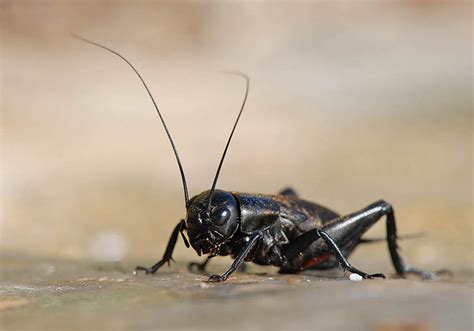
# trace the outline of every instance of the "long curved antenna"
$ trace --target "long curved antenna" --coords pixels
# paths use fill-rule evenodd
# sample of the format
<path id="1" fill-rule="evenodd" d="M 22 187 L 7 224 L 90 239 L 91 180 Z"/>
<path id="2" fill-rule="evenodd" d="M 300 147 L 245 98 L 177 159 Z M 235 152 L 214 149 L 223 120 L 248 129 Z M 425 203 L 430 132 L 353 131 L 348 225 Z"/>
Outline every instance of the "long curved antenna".
<path id="1" fill-rule="evenodd" d="M 189 197 L 186 180 L 184 172 L 177 150 L 173 141 L 170 133 L 167 127 L 163 117 L 149 89 L 144 80 L 140 74 L 130 62 L 123 56 L 117 52 L 105 46 L 85 38 L 71 32 L 72 37 L 79 40 L 92 45 L 99 47 L 108 51 L 114 54 L 120 58 L 128 64 L 133 70 L 137 75 L 145 88 L 155 108 L 165 130 L 171 145 L 177 161 L 182 180 L 186 209 L 189 207 Z"/>
<path id="2" fill-rule="evenodd" d="M 222 156 L 220 160 L 214 180 L 210 191 L 208 199 L 207 211 L 209 214 L 212 200 L 212 196 L 214 192 L 223 162 L 225 158 L 231 140 L 244 108 L 246 103 L 249 91 L 249 77 L 245 74 L 240 72 L 230 71 L 225 71 L 225 73 L 236 75 L 243 77 L 246 81 L 246 89 L 244 98 L 242 103 L 241 108 L 233 127 L 227 142 Z"/>

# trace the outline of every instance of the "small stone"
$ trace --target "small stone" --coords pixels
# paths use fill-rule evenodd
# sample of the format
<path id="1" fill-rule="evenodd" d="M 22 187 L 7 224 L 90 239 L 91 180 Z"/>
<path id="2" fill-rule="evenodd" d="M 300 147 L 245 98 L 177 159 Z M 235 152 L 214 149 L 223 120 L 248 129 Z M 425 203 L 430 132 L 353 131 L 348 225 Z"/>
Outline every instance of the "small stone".
<path id="1" fill-rule="evenodd" d="M 358 274 L 352 273 L 349 278 L 352 281 L 362 281 L 363 279 L 363 277 L 362 276 Z"/>

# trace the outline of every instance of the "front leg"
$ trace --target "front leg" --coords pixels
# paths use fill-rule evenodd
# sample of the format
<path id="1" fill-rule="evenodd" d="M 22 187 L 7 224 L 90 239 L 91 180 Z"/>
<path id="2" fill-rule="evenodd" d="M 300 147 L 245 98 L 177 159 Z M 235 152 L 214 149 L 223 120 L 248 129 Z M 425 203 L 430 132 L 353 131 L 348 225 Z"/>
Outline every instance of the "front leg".
<path id="1" fill-rule="evenodd" d="M 172 256 L 177 240 L 179 233 L 181 233 L 185 242 L 186 246 L 189 247 L 189 245 L 182 231 L 185 229 L 185 221 L 182 219 L 174 229 L 171 235 L 167 246 L 164 254 L 161 260 L 160 260 L 151 267 L 147 268 L 142 266 L 137 266 L 134 271 L 135 275 L 139 270 L 143 270 L 147 274 L 153 274 L 166 263 L 170 264 L 169 263 L 170 260 L 172 260 Z"/>
<path id="2" fill-rule="evenodd" d="M 235 259 L 230 268 L 225 272 L 221 275 L 213 275 L 209 277 L 208 282 L 220 282 L 225 281 L 228 277 L 230 275 L 240 267 L 254 246 L 257 242 L 259 240 L 263 237 L 263 231 L 257 231 L 252 235 L 246 245 L 238 255 Z"/>

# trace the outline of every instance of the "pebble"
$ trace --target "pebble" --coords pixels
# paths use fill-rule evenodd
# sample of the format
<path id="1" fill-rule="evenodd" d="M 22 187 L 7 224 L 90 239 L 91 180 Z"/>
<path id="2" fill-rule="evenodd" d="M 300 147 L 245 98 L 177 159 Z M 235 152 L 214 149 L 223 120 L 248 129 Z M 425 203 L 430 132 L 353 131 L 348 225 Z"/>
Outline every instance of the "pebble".
<path id="1" fill-rule="evenodd" d="M 352 281 L 362 281 L 363 279 L 363 277 L 357 274 L 353 273 L 352 273 L 349 278 Z"/>

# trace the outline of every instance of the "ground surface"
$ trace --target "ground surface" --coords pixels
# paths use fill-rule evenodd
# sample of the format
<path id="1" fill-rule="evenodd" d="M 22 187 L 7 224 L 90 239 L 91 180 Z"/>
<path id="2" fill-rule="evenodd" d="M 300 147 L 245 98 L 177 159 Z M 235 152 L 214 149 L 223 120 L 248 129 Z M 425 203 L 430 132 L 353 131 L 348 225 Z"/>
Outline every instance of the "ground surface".
<path id="1" fill-rule="evenodd" d="M 178 264 L 154 276 L 139 275 L 134 277 L 130 271 L 132 266 L 115 265 L 30 257 L 7 254 L 3 256 L 0 289 L 0 315 L 3 330 L 55 330 L 154 329 L 223 329 L 310 330 L 471 330 L 473 325 L 472 317 L 473 301 L 472 275 L 467 272 L 457 272 L 453 278 L 443 281 L 425 281 L 392 279 L 355 282 L 348 280 L 338 273 L 324 274 L 309 273 L 297 275 L 280 275 L 251 267 L 250 272 L 237 274 L 224 283 L 212 284 L 205 282 L 207 276 L 185 272 L 185 266 Z M 212 267 L 213 271 L 223 268 L 219 264 Z"/>

